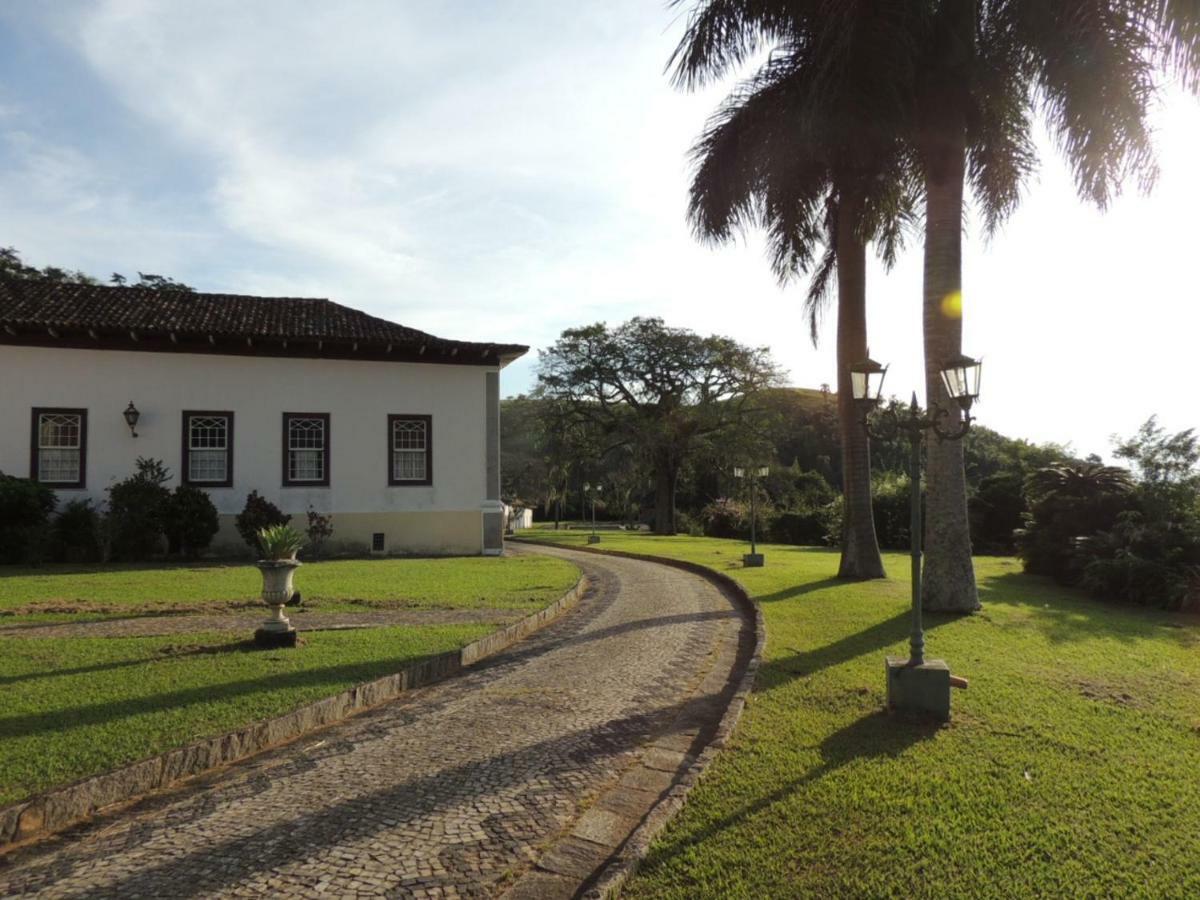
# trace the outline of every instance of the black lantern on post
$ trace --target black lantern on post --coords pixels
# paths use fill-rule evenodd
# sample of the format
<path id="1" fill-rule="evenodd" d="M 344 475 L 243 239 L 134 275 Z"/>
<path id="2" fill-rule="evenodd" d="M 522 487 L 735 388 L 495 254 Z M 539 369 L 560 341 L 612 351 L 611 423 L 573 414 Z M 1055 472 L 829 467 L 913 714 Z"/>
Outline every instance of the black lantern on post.
<path id="1" fill-rule="evenodd" d="M 760 567 L 764 566 L 765 556 L 757 552 L 756 537 L 757 503 L 756 505 L 758 479 L 766 477 L 769 473 L 769 466 L 758 466 L 747 469 L 740 467 L 734 467 L 733 472 L 735 478 L 739 479 L 748 478 L 750 491 L 750 523 L 751 553 L 743 555 L 743 567 Z"/>
<path id="2" fill-rule="evenodd" d="M 980 387 L 981 362 L 963 354 L 959 354 L 946 363 L 941 372 L 942 381 L 949 397 L 958 403 L 964 412 L 969 412 L 974 402 L 978 399 Z"/>
<path id="3" fill-rule="evenodd" d="M 124 418 L 126 423 L 130 429 L 132 437 L 137 438 L 136 426 L 140 417 L 140 413 L 131 400 L 123 413 Z"/>
<path id="4" fill-rule="evenodd" d="M 910 519 L 912 574 L 912 627 L 909 659 L 887 657 L 888 707 L 903 711 L 931 713 L 942 718 L 950 718 L 950 686 L 966 687 L 966 679 L 952 677 L 944 660 L 925 660 L 921 601 L 922 536 L 921 501 L 921 442 L 926 432 L 932 432 L 940 440 L 960 440 L 967 434 L 973 419 L 969 411 L 979 395 L 981 362 L 959 353 L 940 368 L 942 382 L 950 399 L 957 403 L 963 414 L 962 422 L 952 431 L 941 424 L 953 412 L 930 401 L 927 411 L 920 410 L 914 391 L 908 408 L 883 410 L 881 422 L 871 423 L 868 415 L 879 406 L 885 367 L 868 358 L 850 369 L 853 398 L 862 415 L 862 424 L 873 438 L 892 440 L 903 434 L 910 442 Z"/>
<path id="5" fill-rule="evenodd" d="M 855 400 L 872 406 L 878 404 L 882 396 L 882 386 L 888 368 L 868 357 L 859 363 L 852 366 L 850 370 L 852 394 Z"/>

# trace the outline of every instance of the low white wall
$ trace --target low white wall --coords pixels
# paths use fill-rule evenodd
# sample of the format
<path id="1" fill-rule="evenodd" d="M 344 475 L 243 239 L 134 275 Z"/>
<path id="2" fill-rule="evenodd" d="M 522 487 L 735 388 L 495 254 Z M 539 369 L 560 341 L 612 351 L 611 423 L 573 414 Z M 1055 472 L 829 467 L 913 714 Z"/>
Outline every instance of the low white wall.
<path id="1" fill-rule="evenodd" d="M 84 495 L 102 502 L 106 486 L 131 474 L 138 456 L 161 458 L 179 482 L 183 409 L 234 411 L 233 487 L 206 489 L 223 515 L 240 512 L 248 492 L 256 489 L 286 512 L 300 515 L 311 505 L 324 514 L 337 513 L 478 512 L 486 496 L 486 409 L 485 374 L 495 367 L 340 360 L 278 358 L 0 346 L 0 472 L 26 477 L 30 474 L 31 408 L 36 407 L 76 407 L 88 409 L 86 489 L 59 491 L 60 502 Z M 282 487 L 282 412 L 330 413 L 330 487 Z M 432 415 L 432 486 L 388 487 L 388 414 Z M 137 438 L 132 438 L 121 413 L 131 400 L 141 413 Z"/>

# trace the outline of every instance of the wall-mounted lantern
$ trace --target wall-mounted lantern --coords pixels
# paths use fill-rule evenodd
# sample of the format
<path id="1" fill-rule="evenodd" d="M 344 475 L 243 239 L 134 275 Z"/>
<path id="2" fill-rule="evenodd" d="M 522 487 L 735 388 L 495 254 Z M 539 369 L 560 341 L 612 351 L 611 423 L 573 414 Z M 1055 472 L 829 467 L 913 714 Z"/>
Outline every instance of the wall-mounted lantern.
<path id="1" fill-rule="evenodd" d="M 139 436 L 136 431 L 136 426 L 140 417 L 140 413 L 131 400 L 123 413 L 124 418 L 131 431 L 131 435 L 135 438 Z"/>

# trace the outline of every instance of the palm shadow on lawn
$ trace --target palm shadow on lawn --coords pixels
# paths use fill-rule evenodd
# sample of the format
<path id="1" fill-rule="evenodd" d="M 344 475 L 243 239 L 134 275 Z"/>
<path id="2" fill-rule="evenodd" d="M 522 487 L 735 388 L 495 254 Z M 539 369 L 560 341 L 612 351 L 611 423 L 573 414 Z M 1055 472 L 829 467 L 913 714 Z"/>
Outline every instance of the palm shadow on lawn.
<path id="1" fill-rule="evenodd" d="M 708 841 L 801 792 L 808 786 L 853 762 L 895 759 L 913 747 L 934 737 L 943 725 L 934 719 L 897 717 L 882 711 L 868 713 L 825 738 L 818 746 L 820 763 L 768 794 L 745 804 L 740 808 L 680 840 L 659 844 L 657 849 L 651 851 L 641 869 L 650 875 L 656 867 L 700 844 Z"/>
<path id="2" fill-rule="evenodd" d="M 39 679 L 71 676 L 145 665 L 154 662 L 167 662 L 186 657 L 248 652 L 263 652 L 251 639 L 224 644 L 197 646 L 189 646 L 182 649 L 164 648 L 159 657 L 144 657 L 106 662 L 61 669 L 51 669 L 14 675 L 0 675 L 0 686 Z"/>
<path id="3" fill-rule="evenodd" d="M 213 685 L 200 685 L 168 692 L 125 698 L 0 718 L 0 738 L 26 737 L 48 732 L 60 733 L 69 730 L 107 724 L 119 719 L 199 705 L 205 705 L 294 689 L 317 688 L 326 691 L 335 686 L 349 686 L 398 671 L 403 667 L 430 658 L 437 654 L 420 654 L 386 660 L 357 662 L 281 673 L 265 673 L 259 677 Z M 240 642 L 227 646 L 230 652 L 251 651 L 268 654 L 275 651 L 258 650 L 252 643 Z"/>
<path id="4" fill-rule="evenodd" d="M 697 715 L 713 728 L 711 703 L 722 694 L 698 694 L 679 703 L 615 716 L 601 724 L 582 727 L 481 759 L 474 759 L 393 783 L 340 791 L 331 785 L 328 800 L 297 807 L 292 814 L 225 837 L 214 830 L 206 839 L 173 855 L 163 855 L 105 885 L 105 896 L 208 896 L 261 873 L 324 856 L 331 847 L 372 842 L 380 833 L 451 810 L 472 807 L 478 799 L 513 790 L 509 801 L 520 808 L 503 812 L 480 812 L 478 825 L 487 837 L 450 842 L 436 859 L 450 872 L 430 877 L 430 887 L 454 879 L 460 855 L 478 845 L 491 856 L 499 846 L 527 841 L 531 819 L 539 831 L 551 836 L 563 828 L 544 786 L 522 789 L 528 779 L 576 785 L 572 777 L 582 760 L 599 767 L 617 762 L 657 734 L 675 734 Z M 290 747 L 274 751 L 275 758 L 285 760 L 270 777 L 223 783 L 242 802 L 253 804 L 255 795 L 271 787 L 272 781 L 314 770 L 323 758 L 353 751 L 359 741 L 369 742 L 397 727 L 386 705 L 364 715 L 346 740 L 332 740 L 323 753 Z M 62 854 L 52 841 L 16 851 L 17 864 L 33 862 L 24 888 L 34 893 L 71 874 L 77 865 L 114 852 L 102 839 L 78 842 Z M 186 794 L 181 808 L 198 818 L 219 817 L 224 809 L 217 798 L 189 808 Z M 157 812 L 176 804 L 176 795 L 169 793 L 148 798 L 134 809 Z M 144 841 L 161 834 L 162 820 L 134 824 L 132 833 Z M 113 825 L 110 819 L 97 819 L 80 827 L 79 833 L 101 834 Z M 476 871 L 479 878 L 503 878 L 502 870 Z M 491 774 L 488 778 L 473 777 L 485 765 Z M 0 870 L 0 887 L 4 876 L 19 869 Z"/>

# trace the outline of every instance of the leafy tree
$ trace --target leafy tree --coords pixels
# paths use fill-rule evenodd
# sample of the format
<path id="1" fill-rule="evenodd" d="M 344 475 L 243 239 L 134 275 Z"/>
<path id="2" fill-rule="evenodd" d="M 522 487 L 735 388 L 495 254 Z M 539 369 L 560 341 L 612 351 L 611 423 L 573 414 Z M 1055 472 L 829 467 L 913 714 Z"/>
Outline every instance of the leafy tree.
<path id="1" fill-rule="evenodd" d="M 27 280 L 35 279 L 66 283 L 97 284 L 97 280 L 80 271 L 72 271 L 50 266 L 40 269 L 24 263 L 18 251 L 12 247 L 0 247 L 0 277 Z"/>
<path id="2" fill-rule="evenodd" d="M 1078 547 L 1084 586 L 1099 596 L 1139 604 L 1175 609 L 1200 607 L 1200 475 L 1195 468 L 1200 460 L 1200 440 L 1191 429 L 1168 435 L 1152 416 L 1133 437 L 1115 442 L 1115 455 L 1131 462 L 1137 474 L 1137 482 L 1131 494 L 1132 507 L 1118 515 L 1114 524 Z"/>
<path id="3" fill-rule="evenodd" d="M 43 280 L 55 282 L 98 285 L 99 280 L 79 270 L 67 270 L 51 266 L 40 269 L 24 263 L 18 251 L 12 247 L 0 247 L 0 277 L 5 277 L 26 280 Z M 191 292 L 193 288 L 170 277 L 138 271 L 139 280 L 131 286 L 153 290 Z M 128 286 L 128 278 L 114 271 L 108 282 L 114 286 Z"/>
<path id="4" fill-rule="evenodd" d="M 645 458 L 655 481 L 655 529 L 662 533 L 674 533 L 676 485 L 683 465 L 699 447 L 729 438 L 753 424 L 760 392 L 778 379 L 777 370 L 766 349 L 745 347 L 723 336 L 702 337 L 684 329 L 669 328 L 658 318 L 637 318 L 611 329 L 601 323 L 565 331 L 552 347 L 540 353 L 538 395 L 555 400 L 567 422 L 590 430 L 603 438 L 599 456 L 623 446 Z"/>

